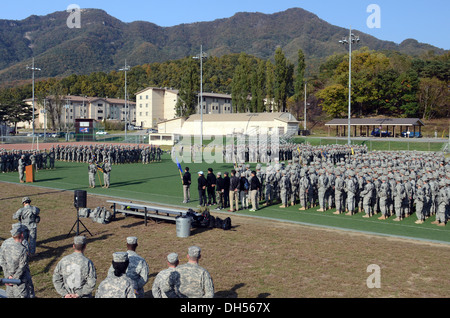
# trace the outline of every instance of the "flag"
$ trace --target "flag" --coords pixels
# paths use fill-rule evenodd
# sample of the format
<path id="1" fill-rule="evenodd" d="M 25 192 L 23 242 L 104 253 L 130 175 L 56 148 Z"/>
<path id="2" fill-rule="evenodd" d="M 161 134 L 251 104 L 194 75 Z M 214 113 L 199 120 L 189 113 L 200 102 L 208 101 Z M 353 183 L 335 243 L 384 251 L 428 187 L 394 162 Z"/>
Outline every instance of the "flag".
<path id="1" fill-rule="evenodd" d="M 183 174 L 183 170 L 178 160 L 178 158 L 176 158 L 176 162 L 179 170 L 181 174 L 182 172 Z"/>
<path id="2" fill-rule="evenodd" d="M 353 147 L 351 147 L 352 155 L 354 155 L 354 151 Z"/>

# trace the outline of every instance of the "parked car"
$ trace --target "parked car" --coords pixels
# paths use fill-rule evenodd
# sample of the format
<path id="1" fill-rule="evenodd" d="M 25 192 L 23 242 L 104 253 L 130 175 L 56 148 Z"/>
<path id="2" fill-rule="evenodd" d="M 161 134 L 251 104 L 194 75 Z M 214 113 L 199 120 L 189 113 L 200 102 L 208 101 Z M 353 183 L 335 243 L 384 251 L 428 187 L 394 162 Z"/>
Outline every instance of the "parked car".
<path id="1" fill-rule="evenodd" d="M 97 131 L 96 134 L 99 135 L 108 135 L 108 132 L 104 131 Z"/>
<path id="2" fill-rule="evenodd" d="M 147 129 L 147 133 L 158 133 L 158 130 L 156 129 L 150 128 L 152 129 Z"/>
<path id="3" fill-rule="evenodd" d="M 417 132 L 413 133 L 415 132 L 405 131 L 407 132 L 402 132 L 401 135 L 402 137 L 411 138 L 422 138 L 422 134 L 419 132 Z"/>
<path id="4" fill-rule="evenodd" d="M 391 137 L 392 133 L 387 131 L 380 131 L 380 129 L 379 128 L 375 128 L 371 133 L 372 136 L 377 137 Z"/>

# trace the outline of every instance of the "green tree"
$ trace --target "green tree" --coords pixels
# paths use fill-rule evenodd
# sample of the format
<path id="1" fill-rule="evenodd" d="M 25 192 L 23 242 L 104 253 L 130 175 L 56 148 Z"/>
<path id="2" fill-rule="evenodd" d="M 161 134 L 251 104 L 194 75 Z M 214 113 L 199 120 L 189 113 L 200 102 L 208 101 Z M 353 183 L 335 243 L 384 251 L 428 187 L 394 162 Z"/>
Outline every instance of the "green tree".
<path id="1" fill-rule="evenodd" d="M 286 58 L 280 47 L 278 47 L 275 52 L 275 59 L 274 82 L 274 104 L 277 111 L 282 111 L 282 112 L 286 111 L 286 106 L 288 91 L 289 81 L 288 74 L 289 76 L 287 59 Z"/>
<path id="2" fill-rule="evenodd" d="M 347 112 L 347 106 L 348 97 L 347 99 L 348 92 L 348 88 L 347 88 L 340 84 L 334 84 L 325 88 L 317 93 L 317 96 L 320 100 L 320 104 L 325 112 L 331 117 L 343 117 Z"/>
<path id="3" fill-rule="evenodd" d="M 303 98 L 304 92 L 305 70 L 306 66 L 305 61 L 305 57 L 303 51 L 299 48 L 298 54 L 298 58 L 297 69 L 294 86 L 295 91 L 294 94 L 294 100 L 295 102 L 299 102 Z"/>
<path id="4" fill-rule="evenodd" d="M 251 68 L 249 56 L 246 53 L 242 52 L 239 57 L 238 62 L 239 63 L 236 67 L 231 85 L 232 87 L 232 102 L 235 112 L 247 112 L 250 108 L 249 98 L 251 85 Z"/>
<path id="5" fill-rule="evenodd" d="M 10 88 L 2 91 L 0 95 L 0 120 L 10 124 L 14 124 L 14 130 L 17 131 L 17 123 L 25 121 L 32 121 L 33 106 L 24 102 L 25 96 L 21 90 L 19 89 Z"/>
<path id="6" fill-rule="evenodd" d="M 200 70 L 197 61 L 190 57 L 185 59 L 183 66 L 183 72 L 181 78 L 181 82 L 179 92 L 179 98 L 177 102 L 175 107 L 177 116 L 189 116 L 196 113 L 196 106 L 198 103 L 198 93 L 200 90 L 200 83 L 199 85 L 200 78 L 199 74 Z M 199 104 L 202 105 L 202 102 Z"/>

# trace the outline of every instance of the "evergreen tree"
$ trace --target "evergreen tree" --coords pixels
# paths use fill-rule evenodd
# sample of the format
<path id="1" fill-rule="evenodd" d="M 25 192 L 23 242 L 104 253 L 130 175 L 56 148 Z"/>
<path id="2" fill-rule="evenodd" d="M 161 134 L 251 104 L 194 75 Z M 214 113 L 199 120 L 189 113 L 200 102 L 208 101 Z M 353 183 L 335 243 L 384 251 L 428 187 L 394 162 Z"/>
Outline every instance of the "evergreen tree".
<path id="1" fill-rule="evenodd" d="M 199 73 L 199 65 L 194 59 L 190 58 L 186 58 L 184 62 L 183 67 L 184 71 L 181 77 L 181 82 L 179 92 L 179 96 L 178 100 L 176 104 L 176 116 L 189 116 L 196 113 L 198 101 L 197 97 L 200 90 L 200 86 L 199 82 L 200 78 Z"/>

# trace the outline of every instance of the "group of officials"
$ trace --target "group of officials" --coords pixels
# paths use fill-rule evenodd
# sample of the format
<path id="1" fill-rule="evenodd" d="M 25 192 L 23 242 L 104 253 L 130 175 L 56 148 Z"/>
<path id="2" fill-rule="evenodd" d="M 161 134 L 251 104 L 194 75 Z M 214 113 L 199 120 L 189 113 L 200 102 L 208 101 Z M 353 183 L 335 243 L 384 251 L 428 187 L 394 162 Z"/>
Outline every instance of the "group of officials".
<path id="1" fill-rule="evenodd" d="M 203 171 L 198 171 L 199 206 L 217 205 L 217 209 L 229 208 L 230 212 L 251 207 L 250 212 L 258 209 L 261 201 L 265 207 L 281 201 L 280 208 L 301 204 L 299 210 L 305 210 L 317 206 L 320 212 L 336 208 L 335 214 L 345 213 L 351 215 L 364 211 L 363 217 L 368 218 L 380 213 L 378 219 L 383 220 L 395 215 L 394 221 L 400 221 L 416 212 L 416 224 L 421 224 L 430 216 L 435 215 L 436 219 L 430 223 L 445 227 L 450 213 L 450 160 L 438 153 L 398 152 L 367 152 L 364 146 L 346 146 L 336 145 L 315 147 L 307 145 L 303 145 L 294 150 L 292 158 L 283 163 L 276 159 L 265 166 L 258 162 L 252 170 L 250 164 L 238 163 L 230 173 L 214 172 L 210 167 L 205 175 Z M 190 186 L 192 182 L 188 166 L 183 176 L 184 203 L 190 201 Z"/>
<path id="2" fill-rule="evenodd" d="M 106 278 L 98 284 L 96 291 L 97 277 L 95 265 L 85 254 L 87 246 L 87 240 L 85 236 L 75 236 L 73 243 L 73 253 L 63 257 L 55 267 L 52 278 L 54 288 L 58 294 L 65 298 L 93 298 L 95 289 L 95 298 L 144 298 L 144 287 L 149 279 L 149 266 L 145 259 L 136 252 L 138 245 L 138 237 L 131 236 L 126 238 L 126 252 L 116 252 L 112 254 L 112 262 Z M 29 261 L 36 251 L 37 225 L 40 220 L 40 209 L 31 205 L 30 197 L 24 197 L 22 201 L 23 207 L 13 214 L 13 219 L 19 219 L 18 223 L 13 224 L 10 232 L 12 236 L 5 240 L 0 247 L 0 264 L 5 278 L 19 280 L 19 284 L 6 284 L 6 294 L 8 298 L 35 298 L 34 286 L 29 266 Z M 152 285 L 152 294 L 154 298 L 212 298 L 214 294 L 214 286 L 213 281 L 208 271 L 198 264 L 201 257 L 201 249 L 195 245 L 188 248 L 187 258 L 188 260 L 185 264 L 179 265 L 178 253 L 170 253 L 167 257 L 167 268 L 159 272 Z"/>

